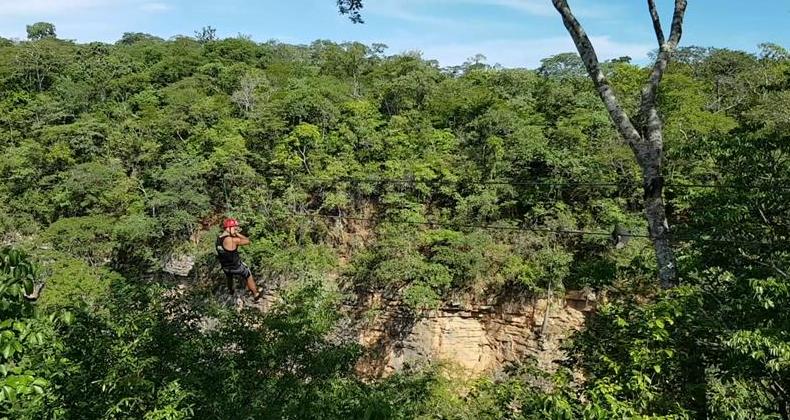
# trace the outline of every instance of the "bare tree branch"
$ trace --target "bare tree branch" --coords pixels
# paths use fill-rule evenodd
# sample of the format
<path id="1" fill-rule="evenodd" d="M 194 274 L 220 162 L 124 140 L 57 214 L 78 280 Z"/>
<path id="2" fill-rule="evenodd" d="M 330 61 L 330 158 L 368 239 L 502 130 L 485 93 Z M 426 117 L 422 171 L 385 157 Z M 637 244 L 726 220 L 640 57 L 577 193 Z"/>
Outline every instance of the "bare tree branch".
<path id="1" fill-rule="evenodd" d="M 566 0 L 552 0 L 555 7 L 561 15 L 565 26 L 572 38 L 592 80 L 610 115 L 613 120 L 618 131 L 632 149 L 636 150 L 636 145 L 641 138 L 631 121 L 619 103 L 609 83 L 602 72 L 596 52 L 588 36 L 572 12 Z"/>
<path id="2" fill-rule="evenodd" d="M 647 0 L 648 6 L 653 24 L 654 29 L 657 39 L 659 48 L 661 48 L 665 42 L 664 34 L 661 26 L 660 19 L 654 0 Z"/>
<path id="3" fill-rule="evenodd" d="M 671 28 L 669 42 L 672 51 L 678 44 L 681 38 L 682 32 L 682 27 L 685 13 L 687 5 L 687 0 L 675 0 L 675 9 L 673 15 L 673 19 L 671 24 Z"/>
<path id="4" fill-rule="evenodd" d="M 670 36 L 668 42 L 660 43 L 660 49 L 648 81 L 643 88 L 639 114 L 640 123 L 645 125 L 649 124 L 649 118 L 651 113 L 651 108 L 655 107 L 656 95 L 657 89 L 665 71 L 672 53 L 676 48 L 680 40 L 682 33 L 682 25 L 688 0 L 676 0 L 671 27 Z M 654 24 L 654 28 L 657 27 L 657 37 L 660 30 L 660 25 L 657 15 L 653 18 Z M 651 16 L 657 12 L 654 6 L 651 10 Z M 648 4 L 652 4 L 654 0 L 648 0 Z M 664 38 L 662 34 L 659 38 Z"/>

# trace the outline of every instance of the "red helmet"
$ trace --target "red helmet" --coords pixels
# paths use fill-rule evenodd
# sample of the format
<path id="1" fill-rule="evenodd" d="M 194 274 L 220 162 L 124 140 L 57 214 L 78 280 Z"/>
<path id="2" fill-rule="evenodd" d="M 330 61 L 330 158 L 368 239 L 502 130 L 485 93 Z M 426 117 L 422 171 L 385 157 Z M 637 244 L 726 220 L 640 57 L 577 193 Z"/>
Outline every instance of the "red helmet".
<path id="1" fill-rule="evenodd" d="M 227 218 L 229 219 L 224 220 L 223 224 L 223 228 L 226 229 L 228 229 L 232 227 L 236 227 L 240 225 L 239 224 L 237 220 L 232 218 Z"/>

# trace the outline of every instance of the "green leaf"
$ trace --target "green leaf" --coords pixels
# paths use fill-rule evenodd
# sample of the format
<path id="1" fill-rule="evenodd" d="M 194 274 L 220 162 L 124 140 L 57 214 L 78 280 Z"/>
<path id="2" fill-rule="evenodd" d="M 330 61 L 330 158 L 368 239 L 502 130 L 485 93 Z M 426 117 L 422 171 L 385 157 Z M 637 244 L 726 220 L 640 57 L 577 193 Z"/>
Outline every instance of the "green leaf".
<path id="1" fill-rule="evenodd" d="M 74 318 L 73 314 L 69 311 L 64 311 L 62 315 L 61 316 L 61 320 L 65 323 L 63 324 L 69 325 L 73 322 Z"/>
<path id="2" fill-rule="evenodd" d="M 4 385 L 2 389 L 6 397 L 9 401 L 14 402 L 16 401 L 16 390 L 8 385 Z"/>
<path id="3" fill-rule="evenodd" d="M 4 347 L 2 351 L 2 356 L 3 354 L 4 359 L 8 359 L 12 353 L 13 350 L 12 349 L 11 343 L 7 343 Z"/>

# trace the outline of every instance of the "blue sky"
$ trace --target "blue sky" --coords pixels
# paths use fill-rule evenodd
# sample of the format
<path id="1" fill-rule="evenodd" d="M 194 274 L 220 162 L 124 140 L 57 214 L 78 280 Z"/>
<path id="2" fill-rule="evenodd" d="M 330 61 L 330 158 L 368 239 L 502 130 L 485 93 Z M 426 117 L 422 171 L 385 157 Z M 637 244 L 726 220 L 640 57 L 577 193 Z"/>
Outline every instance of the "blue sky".
<path id="1" fill-rule="evenodd" d="M 54 23 L 61 38 L 89 41 L 115 42 L 125 31 L 146 32 L 165 38 L 179 34 L 192 35 L 195 30 L 207 25 L 215 26 L 220 36 L 250 35 L 259 42 L 274 39 L 290 43 L 308 43 L 316 39 L 343 41 L 380 42 L 388 45 L 390 54 L 413 50 L 422 50 L 424 57 L 439 60 L 442 65 L 459 64 L 477 53 L 485 54 L 490 64 L 499 63 L 508 67 L 536 67 L 542 58 L 561 52 L 572 51 L 573 46 L 550 0 L 368 0 L 364 9 L 365 25 L 355 25 L 337 14 L 335 0 L 227 0 L 223 1 L 189 0 L 0 0 L 0 37 L 25 38 L 25 24 L 43 20 Z M 790 47 L 790 0 L 690 0 L 682 44 L 722 47 L 754 51 L 759 43 L 768 41 Z M 645 0 L 570 0 L 571 5 L 591 36 L 600 54 L 604 59 L 628 55 L 644 63 L 648 51 L 656 47 Z M 671 16 L 672 0 L 657 0 L 666 27 Z"/>

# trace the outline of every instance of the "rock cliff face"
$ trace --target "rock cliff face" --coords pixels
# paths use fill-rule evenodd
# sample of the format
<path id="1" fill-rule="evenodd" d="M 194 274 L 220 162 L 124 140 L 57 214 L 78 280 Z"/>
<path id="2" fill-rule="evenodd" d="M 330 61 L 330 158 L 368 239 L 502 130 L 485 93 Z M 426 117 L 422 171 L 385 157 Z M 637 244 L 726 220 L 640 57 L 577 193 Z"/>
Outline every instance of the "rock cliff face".
<path id="1" fill-rule="evenodd" d="M 177 276 L 184 277 L 188 277 L 195 264 L 195 257 L 191 255 L 183 254 L 181 255 L 172 255 L 164 262 L 162 270 L 167 273 Z"/>
<path id="2" fill-rule="evenodd" d="M 375 294 L 367 296 L 362 306 L 368 308 L 368 321 L 359 330 L 359 342 L 373 352 L 358 364 L 359 373 L 369 377 L 385 376 L 409 366 L 417 366 L 430 362 L 448 362 L 459 367 L 468 375 L 496 372 L 509 363 L 519 361 L 527 357 L 535 359 L 540 367 L 551 370 L 564 355 L 560 347 L 563 341 L 584 325 L 586 314 L 594 309 L 594 296 L 578 292 L 569 292 L 564 298 L 550 301 L 543 299 L 529 299 L 491 305 L 476 304 L 447 306 L 434 310 L 414 313 L 397 300 L 388 301 Z M 543 328 L 547 305 L 549 310 L 545 331 Z"/>
<path id="3" fill-rule="evenodd" d="M 560 346 L 571 335 L 582 328 L 588 314 L 594 310 L 596 303 L 595 294 L 570 291 L 559 299 L 531 298 L 488 304 L 450 304 L 434 310 L 413 311 L 397 299 L 387 299 L 376 293 L 357 295 L 357 302 L 347 302 L 342 309 L 346 317 L 336 333 L 338 341 L 356 340 L 370 351 L 357 364 L 358 374 L 370 378 L 386 376 L 410 366 L 416 367 L 437 362 L 445 362 L 460 368 L 457 372 L 465 376 L 496 373 L 506 365 L 529 358 L 535 360 L 540 368 L 551 371 L 565 356 Z M 280 299 L 278 290 L 267 290 L 259 303 L 253 303 L 247 290 L 240 286 L 232 297 L 221 287 L 216 296 L 226 304 L 240 309 L 247 306 L 266 311 Z M 187 286 L 181 285 L 168 294 L 172 314 L 185 310 L 175 298 L 184 294 Z M 213 330 L 217 320 L 202 317 L 196 320 L 203 331 Z"/>

